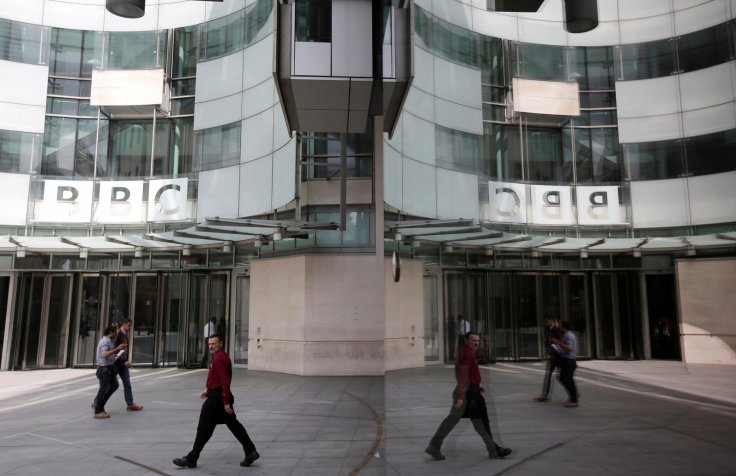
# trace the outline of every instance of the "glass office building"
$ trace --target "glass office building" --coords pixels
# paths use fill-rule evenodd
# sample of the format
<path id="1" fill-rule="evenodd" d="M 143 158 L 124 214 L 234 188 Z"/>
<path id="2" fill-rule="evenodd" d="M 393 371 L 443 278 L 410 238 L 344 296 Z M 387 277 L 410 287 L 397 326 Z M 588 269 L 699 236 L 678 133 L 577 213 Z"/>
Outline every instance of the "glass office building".
<path id="1" fill-rule="evenodd" d="M 0 361 L 9 370 L 93 366 L 95 344 L 106 324 L 128 316 L 135 322 L 130 351 L 136 366 L 197 366 L 203 351 L 202 328 L 214 317 L 235 363 L 258 369 L 303 374 L 378 374 L 386 370 L 453 361 L 460 316 L 481 334 L 483 361 L 542 359 L 542 322 L 545 315 L 570 320 L 579 336 L 579 357 L 601 359 L 663 359 L 736 364 L 736 324 L 725 321 L 719 310 L 736 303 L 736 63 L 736 3 L 728 0 L 607 0 L 598 2 L 599 26 L 588 33 L 565 32 L 561 0 L 546 0 L 535 14 L 488 11 L 486 0 L 398 1 L 410 21 L 413 78 L 397 119 L 389 128 L 374 114 L 348 131 L 296 129 L 284 106 L 294 94 L 278 82 L 279 59 L 322 48 L 344 58 L 350 55 L 333 36 L 346 28 L 342 9 L 353 0 L 296 0 L 288 22 L 279 16 L 283 3 L 272 0 L 181 1 L 149 0 L 142 19 L 124 19 L 106 12 L 104 1 L 25 0 L 22 9 L 9 0 L 0 0 Z M 383 56 L 398 55 L 399 17 L 387 13 Z M 334 96 L 311 97 L 315 117 L 325 118 Z M 295 75 L 312 79 L 316 62 L 293 60 Z M 401 259 L 400 278 L 391 279 L 392 255 Z M 278 35 L 293 31 L 292 47 L 284 48 Z M 334 59 L 331 75 L 342 76 Z"/>

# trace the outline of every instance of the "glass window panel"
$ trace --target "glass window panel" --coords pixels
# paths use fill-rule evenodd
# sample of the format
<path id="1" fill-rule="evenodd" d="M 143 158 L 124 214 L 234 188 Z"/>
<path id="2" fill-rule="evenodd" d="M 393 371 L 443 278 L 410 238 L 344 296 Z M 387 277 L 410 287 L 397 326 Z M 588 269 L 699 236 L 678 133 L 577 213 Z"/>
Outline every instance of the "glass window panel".
<path id="1" fill-rule="evenodd" d="M 209 59 L 219 57 L 242 48 L 244 45 L 245 24 L 244 23 L 244 12 L 242 10 L 233 14 L 208 22 L 206 25 L 205 33 L 200 38 L 204 43 L 200 47 L 200 54 L 203 55 L 203 59 Z"/>
<path id="2" fill-rule="evenodd" d="M 445 128 L 440 126 L 435 126 L 435 135 L 436 164 L 441 167 L 464 172 L 470 173 L 483 174 L 483 163 L 481 153 L 481 137 L 477 135 Z"/>
<path id="3" fill-rule="evenodd" d="M 575 162 L 577 183 L 584 184 L 619 183 L 622 179 L 623 173 L 617 130 L 613 128 L 603 128 L 599 129 L 575 129 Z M 566 170 L 565 179 L 569 181 L 573 179 Z"/>
<path id="4" fill-rule="evenodd" d="M 503 43 L 501 39 L 481 35 L 479 37 L 480 61 L 482 80 L 482 84 L 502 85 L 506 85 L 504 74 L 504 66 Z"/>
<path id="5" fill-rule="evenodd" d="M 98 177 L 104 177 L 109 176 L 108 143 L 110 143 L 109 139 L 110 129 L 108 120 L 103 118 L 99 122 L 99 138 L 96 157 L 96 164 Z"/>
<path id="6" fill-rule="evenodd" d="M 615 110 L 598 110 L 588 111 L 582 110 L 580 116 L 573 118 L 574 126 L 612 126 L 617 125 L 617 116 Z"/>
<path id="7" fill-rule="evenodd" d="M 331 42 L 331 0 L 301 0 L 296 3 L 296 41 L 303 42 Z"/>
<path id="8" fill-rule="evenodd" d="M 567 81 L 567 75 L 565 69 L 565 48 L 560 46 L 553 46 L 523 43 L 512 43 L 513 50 L 515 50 L 513 71 L 514 75 L 526 79 L 560 81 Z"/>
<path id="9" fill-rule="evenodd" d="M 616 106 L 616 101 L 615 92 L 585 92 L 580 94 L 580 104 L 581 108 L 610 108 Z"/>
<path id="10" fill-rule="evenodd" d="M 78 111 L 78 102 L 76 99 L 56 98 L 51 97 L 47 99 L 46 114 L 54 114 L 70 116 L 76 116 Z"/>
<path id="11" fill-rule="evenodd" d="M 680 177 L 683 173 L 683 145 L 681 140 L 668 140 L 655 142 L 627 144 L 623 145 L 631 180 L 649 180 L 666 179 Z"/>
<path id="12" fill-rule="evenodd" d="M 315 233 L 315 241 L 317 246 L 322 246 L 339 245 L 341 232 L 340 230 L 331 230 L 329 231 L 319 231 Z M 338 212 L 315 212 L 313 221 L 322 222 L 330 222 L 339 223 L 340 219 Z"/>
<path id="13" fill-rule="evenodd" d="M 535 182 L 560 182 L 562 175 L 562 149 L 561 130 L 548 128 L 529 128 L 526 132 L 529 168 L 529 180 Z"/>
<path id="14" fill-rule="evenodd" d="M 428 50 L 431 49 L 432 43 L 432 17 L 431 15 L 415 5 L 414 11 L 415 11 L 414 19 L 415 27 L 415 37 L 416 45 Z"/>
<path id="15" fill-rule="evenodd" d="M 197 132 L 195 140 L 197 144 L 196 149 L 197 153 L 196 162 L 199 166 L 199 170 L 205 170 L 223 167 L 238 164 L 240 157 L 240 142 L 241 132 L 240 121 L 229 125 L 215 127 Z"/>
<path id="16" fill-rule="evenodd" d="M 150 175 L 150 167 L 152 124 L 152 120 L 123 120 L 110 122 L 110 145 L 111 151 L 109 173 L 111 177 L 145 177 Z"/>
<path id="17" fill-rule="evenodd" d="M 33 64 L 43 63 L 41 55 L 45 48 L 42 43 L 43 35 L 45 28 L 40 26 L 19 22 L 4 19 L 0 19 L 0 60 L 5 60 Z"/>
<path id="18" fill-rule="evenodd" d="M 365 211 L 346 212 L 346 229 L 343 235 L 343 245 L 353 245 L 370 244 L 370 213 Z"/>
<path id="19" fill-rule="evenodd" d="M 188 98 L 178 99 L 173 99 L 171 102 L 171 110 L 170 112 L 172 116 L 187 115 L 193 115 L 194 113 L 195 101 L 193 96 Z"/>
<path id="20" fill-rule="evenodd" d="M 725 23 L 717 26 L 696 32 L 684 35 L 676 39 L 677 52 L 680 72 L 692 71 L 724 63 L 733 58 L 732 43 L 729 37 L 730 24 Z"/>
<path id="21" fill-rule="evenodd" d="M 272 20 L 273 2 L 270 0 L 259 0 L 256 4 L 248 7 L 245 12 L 246 32 L 246 39 L 245 44 L 248 45 L 255 43 L 269 34 L 272 29 Z"/>
<path id="22" fill-rule="evenodd" d="M 487 123 L 484 126 L 484 155 L 489 168 L 486 172 L 492 178 L 499 181 L 518 180 L 522 180 L 522 174 L 521 151 L 518 126 L 509 126 L 497 124 Z"/>
<path id="23" fill-rule="evenodd" d="M 80 77 L 82 56 L 82 41 L 83 31 L 75 30 L 53 28 L 51 34 L 49 60 L 49 74 L 56 75 L 74 77 Z"/>
<path id="24" fill-rule="evenodd" d="M 688 172 L 693 175 L 705 175 L 732 171 L 736 170 L 736 130 L 728 131 L 688 138 L 685 142 L 685 147 Z"/>
<path id="25" fill-rule="evenodd" d="M 615 79 L 613 47 L 579 47 L 571 50 L 570 60 L 571 64 L 570 79 L 578 81 L 581 90 L 585 91 L 590 90 L 609 90 L 614 88 L 614 83 Z"/>
<path id="26" fill-rule="evenodd" d="M 196 75 L 196 66 L 198 55 L 198 45 L 199 31 L 198 26 L 187 26 L 189 27 L 177 28 L 174 33 L 173 61 L 172 74 L 172 78 L 187 77 Z M 179 92 L 174 95 L 193 94 L 193 83 L 192 86 L 192 93 Z M 178 85 L 179 81 L 173 84 Z"/>
<path id="27" fill-rule="evenodd" d="M 81 72 L 80 76 L 83 78 L 91 78 L 92 70 L 101 68 L 103 55 L 103 46 L 105 43 L 105 34 L 101 32 L 83 31 L 82 48 L 82 59 Z"/>
<path id="28" fill-rule="evenodd" d="M 79 107 L 78 114 L 79 116 L 90 117 L 97 117 L 98 113 L 99 107 L 90 105 L 90 100 L 81 100 L 77 102 Z"/>
<path id="29" fill-rule="evenodd" d="M 194 134 L 193 125 L 193 118 L 179 118 L 172 121 L 171 132 L 169 157 L 163 173 L 175 176 L 189 173 L 193 171 Z"/>
<path id="30" fill-rule="evenodd" d="M 80 96 L 80 81 L 76 80 L 56 78 L 50 77 L 48 81 L 48 95 L 56 95 L 78 97 Z"/>
<path id="31" fill-rule="evenodd" d="M 443 56 L 452 61 L 471 66 L 478 66 L 479 62 L 477 53 L 479 38 L 478 34 L 444 21 L 435 17 L 433 20 L 432 30 L 433 40 L 432 38 L 433 52 Z"/>
<path id="32" fill-rule="evenodd" d="M 166 31 L 138 31 L 136 32 L 109 32 L 106 56 L 106 69 L 146 69 L 163 67 L 166 55 L 165 51 Z"/>
<path id="33" fill-rule="evenodd" d="M 42 160 L 39 172 L 42 175 L 61 176 L 74 176 L 75 143 L 77 123 L 77 119 L 54 117 L 47 117 L 45 123 L 44 143 L 43 147 Z"/>
<path id="34" fill-rule="evenodd" d="M 181 96 L 191 96 L 195 94 L 196 80 L 194 79 L 188 79 L 184 80 L 177 80 L 172 82 L 172 94 L 174 97 Z"/>
<path id="35" fill-rule="evenodd" d="M 21 132 L 0 130 L 0 172 L 29 173 L 31 169 L 31 165 L 38 161 L 37 157 L 40 152 L 40 145 L 41 134 L 27 133 Z"/>
<path id="36" fill-rule="evenodd" d="M 674 42 L 670 39 L 651 42 L 618 46 L 621 62 L 618 66 L 618 78 L 622 80 L 633 80 L 653 78 L 666 76 L 675 73 L 675 68 Z"/>
<path id="37" fill-rule="evenodd" d="M 97 120 L 78 120 L 78 129 L 77 148 L 75 162 L 75 175 L 86 177 L 94 177 L 95 159 L 97 131 Z"/>

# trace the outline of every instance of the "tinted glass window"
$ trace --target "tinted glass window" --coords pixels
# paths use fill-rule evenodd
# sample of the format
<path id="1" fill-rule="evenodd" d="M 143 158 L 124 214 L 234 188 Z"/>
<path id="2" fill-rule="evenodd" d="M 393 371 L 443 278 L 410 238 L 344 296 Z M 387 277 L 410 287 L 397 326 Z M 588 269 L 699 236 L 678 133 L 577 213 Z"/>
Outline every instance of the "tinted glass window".
<path id="1" fill-rule="evenodd" d="M 683 175 L 683 151 L 682 140 L 669 140 L 646 143 L 632 144 L 624 144 L 625 155 L 629 166 L 630 180 L 651 180 L 675 178 Z"/>
<path id="2" fill-rule="evenodd" d="M 727 172 L 736 170 L 736 130 L 728 131 L 694 137 L 689 137 L 685 142 L 686 155 L 688 172 L 693 175 L 703 175 Z"/>
<path id="3" fill-rule="evenodd" d="M 619 66 L 618 77 L 622 80 L 635 80 L 660 77 L 670 75 L 676 72 L 674 49 L 674 42 L 669 39 L 665 40 L 635 44 L 618 46 L 621 58 L 621 63 Z"/>
<path id="4" fill-rule="evenodd" d="M 721 24 L 721 25 L 685 35 L 677 39 L 677 51 L 680 71 L 684 72 L 696 70 L 720 64 L 728 61 L 733 57 L 732 44 L 729 37 L 730 24 Z"/>

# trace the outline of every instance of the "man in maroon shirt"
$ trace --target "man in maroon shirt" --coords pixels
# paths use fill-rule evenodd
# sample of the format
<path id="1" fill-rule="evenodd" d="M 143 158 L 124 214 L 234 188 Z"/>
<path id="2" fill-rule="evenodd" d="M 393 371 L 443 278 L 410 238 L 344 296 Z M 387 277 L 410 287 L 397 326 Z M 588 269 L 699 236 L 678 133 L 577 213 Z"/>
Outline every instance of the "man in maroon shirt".
<path id="1" fill-rule="evenodd" d="M 232 407 L 234 398 L 230 391 L 230 387 L 232 376 L 232 363 L 227 353 L 222 349 L 223 345 L 221 337 L 215 333 L 208 338 L 208 346 L 212 356 L 212 363 L 209 370 L 206 383 L 206 390 L 200 395 L 205 401 L 202 406 L 195 441 L 192 449 L 185 457 L 173 459 L 173 463 L 178 466 L 188 468 L 196 468 L 199 456 L 203 448 L 214 432 L 216 425 L 224 423 L 242 445 L 245 453 L 245 458 L 239 465 L 244 466 L 249 466 L 260 456 L 242 424 L 237 419 Z"/>
<path id="2" fill-rule="evenodd" d="M 465 335 L 465 344 L 458 353 L 455 368 L 457 386 L 453 393 L 453 404 L 448 415 L 440 425 L 425 451 L 436 460 L 444 460 L 445 456 L 441 452 L 441 447 L 444 439 L 462 418 L 470 418 L 474 428 L 481 437 L 487 449 L 490 458 L 502 458 L 508 456 L 513 450 L 497 445 L 493 440 L 485 400 L 483 396 L 485 390 L 481 383 L 480 369 L 477 363 L 476 352 L 480 343 L 479 335 L 471 331 Z"/>

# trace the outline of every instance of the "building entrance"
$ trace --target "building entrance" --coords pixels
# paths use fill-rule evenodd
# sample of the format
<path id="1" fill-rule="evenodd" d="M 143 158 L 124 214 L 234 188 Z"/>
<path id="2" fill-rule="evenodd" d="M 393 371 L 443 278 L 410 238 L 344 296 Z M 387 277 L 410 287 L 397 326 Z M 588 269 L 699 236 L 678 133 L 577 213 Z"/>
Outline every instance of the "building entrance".
<path id="1" fill-rule="evenodd" d="M 68 341 L 70 326 L 72 285 L 72 274 L 40 274 L 32 273 L 21 276 L 18 285 L 14 340 L 17 344 L 14 350 L 12 360 L 12 369 L 23 370 L 41 368 L 64 368 L 67 364 Z"/>
<path id="2" fill-rule="evenodd" d="M 675 279 L 673 274 L 650 274 L 645 277 L 646 287 L 646 306 L 648 315 L 651 355 L 652 359 L 680 359 L 679 339 L 675 290 Z"/>

